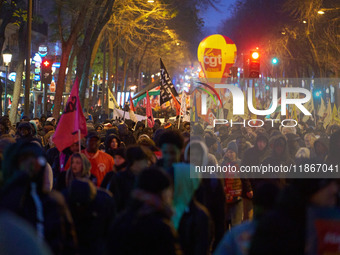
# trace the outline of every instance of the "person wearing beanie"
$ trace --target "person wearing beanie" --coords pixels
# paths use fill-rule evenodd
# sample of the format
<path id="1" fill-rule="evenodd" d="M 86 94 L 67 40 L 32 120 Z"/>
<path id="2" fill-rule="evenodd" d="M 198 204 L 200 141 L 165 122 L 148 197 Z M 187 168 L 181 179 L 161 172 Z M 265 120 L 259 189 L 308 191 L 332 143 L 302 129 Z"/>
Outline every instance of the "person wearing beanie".
<path id="1" fill-rule="evenodd" d="M 126 149 L 122 147 L 114 150 L 113 149 L 114 167 L 114 171 L 108 172 L 105 176 L 101 184 L 101 187 L 109 190 L 111 183 L 114 179 L 116 173 L 125 171 L 128 164 L 128 163 L 126 160 Z"/>
<path id="2" fill-rule="evenodd" d="M 332 179 L 294 179 L 290 185 L 285 188 L 279 198 L 274 210 L 267 214 L 260 220 L 257 228 L 253 236 L 249 254 L 252 255 L 265 255 L 274 254 L 278 255 L 295 254 L 305 254 L 306 248 L 307 216 L 308 210 L 311 206 L 317 208 L 331 208 L 336 206 L 337 199 L 337 195 L 339 191 L 339 186 L 336 180 Z M 304 163 L 315 163 L 314 161 L 308 160 Z M 316 250 L 310 254 L 317 254 Z"/>
<path id="3" fill-rule="evenodd" d="M 172 183 L 170 177 L 163 171 L 156 167 L 151 167 L 142 171 L 138 177 L 136 183 L 136 188 L 131 192 L 132 200 L 130 205 L 124 213 L 120 216 L 116 220 L 112 226 L 108 236 L 106 248 L 106 254 L 130 255 L 135 254 L 139 254 L 156 255 L 160 254 L 171 255 L 182 254 L 180 246 L 174 229 L 170 220 L 173 213 L 171 208 L 172 198 Z"/>

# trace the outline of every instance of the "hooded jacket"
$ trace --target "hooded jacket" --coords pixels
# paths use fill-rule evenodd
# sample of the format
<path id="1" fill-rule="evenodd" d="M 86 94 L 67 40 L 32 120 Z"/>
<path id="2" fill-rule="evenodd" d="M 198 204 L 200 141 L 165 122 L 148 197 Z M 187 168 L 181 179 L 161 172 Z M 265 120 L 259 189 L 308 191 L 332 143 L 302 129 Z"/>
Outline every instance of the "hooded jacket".
<path id="1" fill-rule="evenodd" d="M 202 178 L 200 185 L 195 194 L 196 200 L 207 208 L 211 216 L 212 220 L 214 224 L 214 237 L 213 250 L 222 238 L 224 234 L 225 228 L 225 214 L 224 210 L 225 196 L 223 186 L 223 179 L 217 178 Z M 208 150 L 204 142 L 198 140 L 194 140 L 187 144 L 185 151 L 185 159 L 188 163 L 189 157 L 188 153 L 190 145 L 195 144 L 200 144 L 202 148 L 203 152 L 203 165 L 214 166 L 218 163 L 213 155 L 208 153 Z"/>
<path id="2" fill-rule="evenodd" d="M 253 147 L 245 151 L 244 157 L 242 161 L 241 165 L 245 166 L 258 165 L 269 155 L 269 139 L 267 134 L 265 133 L 261 133 L 257 135 L 255 143 Z M 259 141 L 262 140 L 266 141 L 267 144 L 265 148 L 261 151 L 259 149 L 257 145 L 258 141 Z"/>
<path id="3" fill-rule="evenodd" d="M 37 231 L 37 236 L 46 240 L 55 254 L 72 254 L 76 253 L 76 240 L 73 222 L 69 211 L 61 194 L 57 192 L 46 193 L 43 189 L 44 163 L 45 163 L 43 153 L 40 147 L 33 143 L 23 143 L 19 142 L 12 145 L 7 151 L 4 158 L 7 159 L 3 162 L 4 178 L 5 182 L 0 194 L 0 209 L 6 209 L 15 213 L 29 222 Z M 35 158 L 40 168 L 39 170 L 37 165 L 30 161 L 31 166 L 22 165 L 26 158 Z M 30 168 L 35 168 L 33 172 Z"/>
<path id="4" fill-rule="evenodd" d="M 293 159 L 291 158 L 289 154 L 287 141 L 285 137 L 281 133 L 270 138 L 269 142 L 269 146 L 273 147 L 271 149 L 270 157 L 269 155 L 263 162 L 263 164 L 269 164 L 273 166 L 284 165 L 289 165 L 294 163 Z M 278 155 L 275 152 L 275 145 L 280 139 L 284 141 L 285 145 L 284 146 L 284 150 L 282 154 Z"/>
<path id="5" fill-rule="evenodd" d="M 210 217 L 208 210 L 194 198 L 195 191 L 198 189 L 200 182 L 199 176 L 190 176 L 190 171 L 192 175 L 195 171 L 192 165 L 184 163 L 176 163 L 174 166 L 174 191 L 173 206 L 175 210 L 175 213 L 172 218 L 172 221 L 176 229 L 178 230 L 181 246 L 185 254 L 194 254 L 192 255 L 201 254 L 209 254 L 211 249 L 213 224 Z"/>

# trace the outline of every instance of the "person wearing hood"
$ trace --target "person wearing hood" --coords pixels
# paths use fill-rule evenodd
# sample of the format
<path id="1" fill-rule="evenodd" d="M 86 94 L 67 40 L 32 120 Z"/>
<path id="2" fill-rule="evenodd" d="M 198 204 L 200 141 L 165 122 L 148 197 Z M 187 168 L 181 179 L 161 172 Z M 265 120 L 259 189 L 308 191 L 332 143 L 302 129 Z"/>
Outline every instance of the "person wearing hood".
<path id="1" fill-rule="evenodd" d="M 197 201 L 195 194 L 196 190 L 199 188 L 200 180 L 198 176 L 190 176 L 196 173 L 195 172 L 194 166 L 186 163 L 177 163 L 173 164 L 174 171 L 173 175 L 174 185 L 174 192 L 173 205 L 175 212 L 172 218 L 173 225 L 178 232 L 181 246 L 185 255 L 206 255 L 211 253 L 213 237 L 213 223 L 207 208 Z"/>
<path id="2" fill-rule="evenodd" d="M 123 124 L 118 125 L 119 136 L 126 146 L 133 145 L 137 142 L 136 141 L 132 133 L 128 128 L 128 127 L 125 123 L 121 123 Z"/>
<path id="3" fill-rule="evenodd" d="M 17 140 L 24 141 L 22 140 L 29 141 L 33 140 L 33 132 L 31 124 L 29 122 L 23 121 L 25 122 L 20 122 L 17 128 L 17 133 L 18 137 Z"/>
<path id="4" fill-rule="evenodd" d="M 252 198 L 252 192 L 250 183 L 248 179 L 240 179 L 238 172 L 241 162 L 238 156 L 238 148 L 236 142 L 232 141 L 227 146 L 224 160 L 221 166 L 232 167 L 236 167 L 236 173 L 229 172 L 225 177 L 225 183 L 224 188 L 226 199 L 226 212 L 227 228 L 232 227 L 241 223 L 242 221 L 243 207 L 242 194 L 243 192 L 248 193 Z"/>
<path id="5" fill-rule="evenodd" d="M 157 255 L 161 254 L 168 255 L 173 255 L 182 254 L 177 235 L 171 223 L 171 216 L 174 214 L 171 208 L 173 188 L 170 177 L 162 170 L 156 167 L 151 167 L 142 171 L 138 177 L 136 183 L 136 187 L 131 193 L 132 198 L 131 203 L 125 212 L 117 218 L 112 226 L 108 236 L 106 248 L 106 254 L 125 255 L 132 255 L 136 254 L 147 255 Z"/>
<path id="6" fill-rule="evenodd" d="M 325 161 L 327 156 L 329 152 L 329 139 L 325 137 L 320 137 L 322 138 L 317 139 L 314 143 L 315 159 L 319 161 L 319 162 L 323 162 Z"/>
<path id="7" fill-rule="evenodd" d="M 222 238 L 224 234 L 225 230 L 225 209 L 224 205 L 225 201 L 225 196 L 223 186 L 223 179 L 217 177 L 217 176 L 213 178 L 209 176 L 209 178 L 203 178 L 201 179 L 199 187 L 195 193 L 195 197 L 197 201 L 206 207 L 210 215 L 214 225 L 214 229 L 213 233 L 214 241 L 212 247 L 213 251 L 217 245 Z M 191 140 L 187 145 L 185 149 L 184 158 L 186 162 L 191 162 L 195 166 L 213 166 L 209 162 L 209 155 L 207 147 L 203 141 L 197 140 Z"/>
<path id="8" fill-rule="evenodd" d="M 270 138 L 269 145 L 271 149 L 271 153 L 262 163 L 267 165 L 269 164 L 273 166 L 284 165 L 289 165 L 294 163 L 293 159 L 290 156 L 286 138 L 282 135 L 280 134 L 276 134 L 278 135 L 275 135 Z"/>
<path id="9" fill-rule="evenodd" d="M 44 180 L 46 168 L 46 159 L 40 146 L 35 143 L 30 143 L 24 141 L 11 145 L 5 152 L 3 164 L 3 183 L 0 195 L 0 209 L 4 209 L 13 212 L 28 221 L 36 230 L 37 238 L 46 241 L 55 254 L 75 254 L 77 249 L 76 239 L 73 222 L 65 202 L 61 194 L 55 191 L 49 192 L 44 188 Z"/>
<path id="10" fill-rule="evenodd" d="M 252 146 L 248 143 L 247 142 L 246 137 L 243 135 L 240 136 L 236 138 L 236 142 L 238 149 L 238 158 L 240 158 L 242 160 L 244 158 L 244 154 L 246 150 L 250 148 Z"/>
<path id="11" fill-rule="evenodd" d="M 274 210 L 270 212 L 259 221 L 258 226 L 253 236 L 249 254 L 252 255 L 267 255 L 306 254 L 306 248 L 307 212 L 308 208 L 312 207 L 321 208 L 331 208 L 336 205 L 339 186 L 336 180 L 332 179 L 294 179 L 290 185 L 285 188 L 279 198 Z M 310 161 L 304 161 L 309 164 L 314 162 Z M 316 252 L 310 254 L 316 254 Z"/>
<path id="12" fill-rule="evenodd" d="M 111 134 L 107 136 L 105 140 L 105 152 L 113 157 L 114 155 L 114 151 L 121 146 L 121 141 L 118 136 L 114 134 Z"/>
<path id="13" fill-rule="evenodd" d="M 127 148 L 126 153 L 126 160 L 128 164 L 125 171 L 121 171 L 113 174 L 108 175 L 103 182 L 101 186 L 103 188 L 110 191 L 114 196 L 117 208 L 117 212 L 119 213 L 126 209 L 129 204 L 131 196 L 131 193 L 136 183 L 137 177 L 142 171 L 145 168 L 149 166 L 149 159 L 151 152 L 145 148 L 135 145 Z"/>

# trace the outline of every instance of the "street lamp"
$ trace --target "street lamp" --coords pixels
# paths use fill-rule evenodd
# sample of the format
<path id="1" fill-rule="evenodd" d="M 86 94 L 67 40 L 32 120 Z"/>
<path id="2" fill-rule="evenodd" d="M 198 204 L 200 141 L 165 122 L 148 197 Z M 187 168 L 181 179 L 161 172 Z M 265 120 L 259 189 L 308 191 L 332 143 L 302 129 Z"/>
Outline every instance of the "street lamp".
<path id="1" fill-rule="evenodd" d="M 7 107 L 7 83 L 8 71 L 8 67 L 11 62 L 12 56 L 12 54 L 8 47 L 7 45 L 7 47 L 3 52 L 3 60 L 6 70 L 5 85 L 5 89 L 4 106 L 4 115 L 6 115 Z"/>

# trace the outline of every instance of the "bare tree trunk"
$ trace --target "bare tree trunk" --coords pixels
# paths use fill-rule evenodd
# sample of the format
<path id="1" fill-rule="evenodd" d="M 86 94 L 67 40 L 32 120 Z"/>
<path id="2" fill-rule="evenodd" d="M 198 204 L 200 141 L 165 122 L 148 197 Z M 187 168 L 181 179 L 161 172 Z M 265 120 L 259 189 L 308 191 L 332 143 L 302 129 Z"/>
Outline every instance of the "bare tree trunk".
<path id="1" fill-rule="evenodd" d="M 97 104 L 98 100 L 97 96 L 98 94 L 97 95 L 98 88 L 98 84 L 97 86 L 98 81 L 98 77 L 96 77 L 94 81 L 94 87 L 92 101 L 92 106 L 95 106 Z"/>
<path id="2" fill-rule="evenodd" d="M 76 55 L 78 50 L 76 48 L 78 47 L 74 47 L 74 48 L 70 56 L 69 62 L 68 65 L 68 72 L 66 77 L 66 81 L 65 92 L 69 93 L 71 91 L 72 83 L 73 66 Z"/>
<path id="3" fill-rule="evenodd" d="M 72 43 L 68 43 L 62 46 L 62 52 L 61 59 L 60 63 L 61 63 L 59 71 L 58 78 L 56 86 L 55 100 L 54 103 L 55 105 L 53 111 L 53 117 L 57 119 L 59 118 L 61 107 L 62 100 L 64 89 L 66 73 L 66 70 L 69 56 L 72 48 Z"/>
<path id="4" fill-rule="evenodd" d="M 124 62 L 123 75 L 124 79 L 123 84 L 124 84 L 122 89 L 122 93 L 123 93 L 121 97 L 122 97 L 122 101 L 123 105 L 124 108 L 125 100 L 125 95 L 127 79 L 128 71 L 129 57 L 127 53 L 125 55 Z"/>
<path id="5" fill-rule="evenodd" d="M 102 87 L 102 110 L 104 110 L 106 114 L 107 113 L 108 107 L 105 101 L 105 95 L 108 93 L 105 93 L 106 74 L 106 43 L 105 38 L 104 36 L 103 45 L 103 70 Z"/>
<path id="6" fill-rule="evenodd" d="M 22 81 L 24 68 L 25 50 L 26 50 L 25 45 L 25 41 L 24 39 L 25 35 L 23 26 L 21 26 L 19 32 L 19 53 L 18 57 L 19 57 L 17 66 L 16 67 L 16 79 L 14 84 L 13 93 L 13 98 L 10 113 L 10 120 L 12 124 L 16 123 L 16 121 L 18 106 L 20 97 L 20 93 L 22 86 Z"/>
<path id="7" fill-rule="evenodd" d="M 113 72 L 113 63 L 114 59 L 113 52 L 113 41 L 109 39 L 109 51 L 108 68 L 108 87 L 112 92 L 113 83 L 112 85 L 113 80 L 113 76 L 112 78 Z"/>

